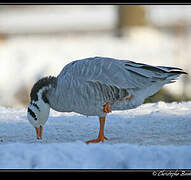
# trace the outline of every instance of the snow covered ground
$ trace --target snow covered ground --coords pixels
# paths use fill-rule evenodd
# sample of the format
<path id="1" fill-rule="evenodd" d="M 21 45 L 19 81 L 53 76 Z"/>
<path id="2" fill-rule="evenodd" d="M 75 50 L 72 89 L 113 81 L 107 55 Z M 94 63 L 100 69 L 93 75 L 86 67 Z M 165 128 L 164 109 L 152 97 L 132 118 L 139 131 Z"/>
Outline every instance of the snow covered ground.
<path id="1" fill-rule="evenodd" d="M 172 168 L 176 169 L 180 168 L 191 169 L 191 110 L 191 102 L 171 103 L 158 102 L 154 104 L 144 104 L 138 108 L 126 111 L 115 111 L 108 115 L 105 128 L 105 134 L 109 139 L 105 143 L 93 144 L 85 144 L 84 142 L 97 136 L 98 132 L 99 122 L 97 117 L 88 117 L 73 113 L 62 113 L 51 110 L 49 119 L 44 127 L 43 140 L 36 140 L 35 129 L 29 123 L 26 117 L 26 109 L 16 109 L 0 107 L 0 169 L 9 168 L 39 168 L 43 169 L 50 168 L 63 169 L 67 168 L 72 169 L 90 168 L 97 169 L 103 169 L 107 168 L 112 169 L 125 169 L 168 168 Z"/>

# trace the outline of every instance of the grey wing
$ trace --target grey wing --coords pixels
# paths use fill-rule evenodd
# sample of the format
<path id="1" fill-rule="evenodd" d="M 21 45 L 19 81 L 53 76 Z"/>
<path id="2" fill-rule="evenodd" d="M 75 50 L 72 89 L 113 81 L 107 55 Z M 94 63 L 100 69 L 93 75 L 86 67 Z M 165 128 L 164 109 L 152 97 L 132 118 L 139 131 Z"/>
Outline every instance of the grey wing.
<path id="1" fill-rule="evenodd" d="M 165 83 L 169 83 L 176 77 L 183 73 L 182 69 L 172 67 L 154 66 L 140 63 L 136 63 L 132 61 L 124 60 L 119 60 L 111 58 L 99 57 L 93 57 L 95 58 L 90 58 L 74 61 L 66 66 L 65 67 L 58 77 L 63 78 L 63 76 L 68 77 L 68 78 L 72 84 L 77 84 L 81 86 L 82 90 L 84 85 L 84 87 L 94 87 L 98 97 L 100 97 L 104 102 L 109 99 L 117 100 L 117 98 L 126 96 L 128 92 L 134 92 L 139 90 L 143 90 L 154 85 L 154 89 L 147 90 L 146 96 L 152 95 L 155 92 Z M 86 85 L 89 84 L 89 86 Z"/>
<path id="2" fill-rule="evenodd" d="M 158 80 L 162 80 L 168 77 L 167 74 L 171 69 L 165 67 L 159 66 L 153 66 L 134 62 L 125 60 L 119 60 L 111 58 L 99 57 L 90 58 L 74 61 L 66 66 L 62 71 L 59 76 L 60 77 L 68 75 L 72 80 L 78 80 L 82 82 L 86 82 L 89 81 L 94 82 L 98 82 L 104 84 L 108 84 L 122 88 L 130 89 L 135 88 L 142 88 L 147 87 L 153 83 L 153 82 Z"/>

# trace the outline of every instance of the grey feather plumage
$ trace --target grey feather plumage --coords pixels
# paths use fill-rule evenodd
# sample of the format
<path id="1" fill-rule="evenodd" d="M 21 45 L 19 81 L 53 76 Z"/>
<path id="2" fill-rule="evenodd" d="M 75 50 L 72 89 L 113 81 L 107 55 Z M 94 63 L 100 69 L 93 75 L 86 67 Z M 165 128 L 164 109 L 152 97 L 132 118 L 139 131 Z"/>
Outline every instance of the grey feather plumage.
<path id="1" fill-rule="evenodd" d="M 126 60 L 119 60 L 111 58 L 99 57 L 93 57 L 95 58 L 90 58 L 74 61 L 65 66 L 57 77 L 57 88 L 52 88 L 48 91 L 47 95 L 50 105 L 50 107 L 58 111 L 65 112 L 70 112 L 72 111 L 89 116 L 93 115 L 102 117 L 106 115 L 102 110 L 105 103 L 109 101 L 113 103 L 111 107 L 112 110 L 122 110 L 134 108 L 143 103 L 145 98 L 154 94 L 165 84 L 170 83 L 181 74 L 185 74 L 182 69 L 174 67 L 153 66 Z M 134 98 L 128 101 L 120 101 L 117 99 L 130 95 Z"/>

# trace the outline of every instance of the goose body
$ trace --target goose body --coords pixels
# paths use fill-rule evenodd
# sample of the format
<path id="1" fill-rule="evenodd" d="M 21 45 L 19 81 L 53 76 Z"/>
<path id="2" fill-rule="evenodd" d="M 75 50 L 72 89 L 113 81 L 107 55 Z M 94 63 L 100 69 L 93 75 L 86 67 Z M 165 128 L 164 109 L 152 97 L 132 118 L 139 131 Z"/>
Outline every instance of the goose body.
<path id="1" fill-rule="evenodd" d="M 47 106 L 57 111 L 64 112 L 76 112 L 88 116 L 97 116 L 105 122 L 105 118 L 108 113 L 115 110 L 126 110 L 134 108 L 142 104 L 146 98 L 156 93 L 164 85 L 172 82 L 182 74 L 186 74 L 182 69 L 174 67 L 154 66 L 126 60 L 120 60 L 112 58 L 102 57 L 94 57 L 74 61 L 66 65 L 57 77 L 47 77 L 40 80 L 34 85 L 31 91 L 31 102 L 29 106 L 28 118 L 31 123 L 35 117 L 31 118 L 31 110 L 36 109 L 33 115 L 38 111 L 38 108 L 43 112 L 43 106 L 37 108 L 32 105 L 41 101 Z M 100 126 L 103 121 L 100 120 Z M 39 126 L 43 126 L 44 124 L 39 124 Z M 104 140 L 102 135 L 102 141 Z"/>

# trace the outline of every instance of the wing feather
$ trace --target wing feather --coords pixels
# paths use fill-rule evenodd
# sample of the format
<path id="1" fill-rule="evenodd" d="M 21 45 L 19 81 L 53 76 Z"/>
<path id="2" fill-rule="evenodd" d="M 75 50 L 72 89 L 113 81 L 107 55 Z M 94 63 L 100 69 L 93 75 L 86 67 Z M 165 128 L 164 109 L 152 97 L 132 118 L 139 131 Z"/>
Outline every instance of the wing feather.
<path id="1" fill-rule="evenodd" d="M 68 78 L 79 81 L 82 83 L 88 81 L 97 82 L 97 81 L 103 84 L 107 84 L 115 86 L 119 88 L 124 88 L 128 89 L 139 88 L 137 89 L 144 88 L 150 86 L 155 82 L 160 82 L 165 80 L 175 74 L 179 76 L 180 74 L 185 73 L 182 69 L 174 67 L 154 66 L 141 63 L 137 63 L 132 61 L 126 60 L 120 60 L 111 58 L 101 57 L 94 57 L 92 58 L 88 58 L 74 61 L 65 66 L 58 77 L 62 78 L 64 76 L 68 75 Z"/>
<path id="2" fill-rule="evenodd" d="M 113 85 L 118 87 L 121 88 L 142 88 L 149 85 L 151 83 L 152 77 L 152 73 L 144 73 L 146 72 L 140 70 L 140 68 L 136 67 L 132 67 L 132 62 L 130 61 L 122 60 L 118 60 L 111 58 L 100 57 L 97 57 L 93 58 L 89 58 L 75 61 L 65 66 L 57 78 L 61 78 L 66 75 L 70 77 L 74 80 L 78 80 L 82 82 L 90 81 L 94 82 L 99 81 L 100 83 Z"/>

